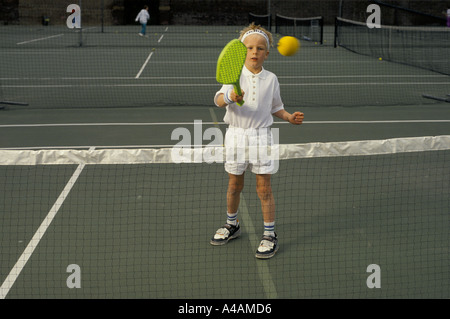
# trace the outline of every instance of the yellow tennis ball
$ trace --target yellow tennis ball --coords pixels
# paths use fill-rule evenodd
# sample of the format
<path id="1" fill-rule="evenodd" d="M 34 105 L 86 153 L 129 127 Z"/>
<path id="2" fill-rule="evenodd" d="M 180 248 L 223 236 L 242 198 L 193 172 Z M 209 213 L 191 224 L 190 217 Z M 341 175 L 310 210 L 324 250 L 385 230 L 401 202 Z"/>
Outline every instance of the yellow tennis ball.
<path id="1" fill-rule="evenodd" d="M 290 36 L 284 36 L 279 40 L 278 45 L 278 50 L 281 55 L 286 56 L 291 56 L 293 55 L 299 50 L 300 46 L 300 42 L 297 38 Z"/>

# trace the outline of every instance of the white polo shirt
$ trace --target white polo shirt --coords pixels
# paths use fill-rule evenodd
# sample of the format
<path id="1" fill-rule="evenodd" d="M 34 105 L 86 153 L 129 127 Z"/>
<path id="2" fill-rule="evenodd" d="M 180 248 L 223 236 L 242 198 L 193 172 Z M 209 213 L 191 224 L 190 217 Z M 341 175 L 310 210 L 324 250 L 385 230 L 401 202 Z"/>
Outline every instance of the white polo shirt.
<path id="1" fill-rule="evenodd" d="M 264 69 L 258 74 L 253 74 L 244 66 L 243 70 L 241 74 L 240 83 L 241 89 L 245 92 L 244 99 L 244 103 L 241 107 L 235 103 L 226 106 L 226 113 L 224 117 L 224 122 L 228 124 L 232 127 L 246 128 L 259 128 L 270 127 L 273 122 L 273 118 L 272 114 L 280 110 L 284 109 L 280 94 L 280 88 L 278 80 L 275 74 Z M 231 85 L 223 85 L 221 89 L 216 93 L 214 101 L 217 106 L 217 97 L 221 94 L 225 94 L 229 89 L 234 87 Z"/>

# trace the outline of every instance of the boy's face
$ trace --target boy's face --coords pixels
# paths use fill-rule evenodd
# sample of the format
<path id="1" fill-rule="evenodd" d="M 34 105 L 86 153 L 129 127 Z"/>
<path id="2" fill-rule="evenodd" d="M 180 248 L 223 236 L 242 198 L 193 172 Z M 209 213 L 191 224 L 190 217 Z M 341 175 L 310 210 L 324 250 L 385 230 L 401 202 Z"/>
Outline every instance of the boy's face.
<path id="1" fill-rule="evenodd" d="M 250 71 L 254 73 L 258 73 L 262 70 L 262 66 L 267 57 L 268 57 L 269 53 L 266 40 L 262 36 L 255 34 L 245 37 L 244 44 L 247 48 L 247 56 L 245 61 L 245 65 Z"/>

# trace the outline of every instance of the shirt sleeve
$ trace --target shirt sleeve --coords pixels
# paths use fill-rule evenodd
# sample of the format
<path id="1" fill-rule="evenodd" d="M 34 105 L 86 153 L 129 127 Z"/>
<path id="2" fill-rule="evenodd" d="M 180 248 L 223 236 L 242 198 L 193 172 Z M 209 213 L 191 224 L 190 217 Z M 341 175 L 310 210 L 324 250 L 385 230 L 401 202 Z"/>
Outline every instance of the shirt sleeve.
<path id="1" fill-rule="evenodd" d="M 277 78 L 275 76 L 274 83 L 274 88 L 272 104 L 272 108 L 271 112 L 272 114 L 284 109 L 284 105 L 281 98 L 280 90 L 280 86 Z"/>

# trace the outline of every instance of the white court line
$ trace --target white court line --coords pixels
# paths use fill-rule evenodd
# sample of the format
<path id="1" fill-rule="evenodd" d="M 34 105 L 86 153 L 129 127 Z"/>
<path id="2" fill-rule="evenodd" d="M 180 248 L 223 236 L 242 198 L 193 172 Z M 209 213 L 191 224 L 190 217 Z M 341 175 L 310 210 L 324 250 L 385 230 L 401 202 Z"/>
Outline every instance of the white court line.
<path id="1" fill-rule="evenodd" d="M 85 88 L 83 87 L 93 88 L 97 87 L 104 88 L 127 87 L 209 87 L 213 86 L 216 87 L 220 84 L 214 83 L 201 83 L 197 84 L 193 83 L 171 84 L 145 83 L 138 83 L 136 84 L 64 84 L 30 85 L 3 85 L 4 88 Z M 410 86 L 415 85 L 427 86 L 432 85 L 449 85 L 450 82 L 340 82 L 338 83 L 280 83 L 280 86 L 293 86 L 304 87 L 315 86 L 313 87 L 322 86 L 327 86 L 331 87 L 336 86 L 377 86 L 406 85 Z M 145 67 L 146 63 L 145 63 L 135 78 L 137 80 Z M 152 51 L 148 59 L 150 58 L 153 53 Z"/>
<path id="2" fill-rule="evenodd" d="M 449 76 L 441 74 L 425 75 L 420 75 L 420 76 L 412 74 L 400 75 L 392 75 L 388 74 L 384 75 L 377 75 L 367 74 L 365 75 L 338 75 L 332 76 L 334 75 L 318 76 L 278 76 L 278 78 L 293 79 L 308 79 L 313 78 L 324 79 L 331 78 L 329 79 L 340 78 L 419 78 L 436 78 L 434 77 L 442 78 L 446 78 Z"/>
<path id="3" fill-rule="evenodd" d="M 262 282 L 263 287 L 266 298 L 271 299 L 275 299 L 278 297 L 276 287 L 272 278 L 268 265 L 267 261 L 256 260 L 256 265 L 259 277 Z M 259 240 L 256 234 L 256 230 L 249 214 L 248 209 L 243 193 L 241 193 L 240 203 L 239 210 L 239 214 L 242 221 L 242 227 L 245 227 L 248 231 L 249 238 L 252 248 L 256 249 L 259 245 Z"/>
<path id="4" fill-rule="evenodd" d="M 307 121 L 302 123 L 305 124 L 385 124 L 398 123 L 396 124 L 403 123 L 449 123 L 450 121 L 450 120 L 355 120 L 353 121 Z M 274 124 L 291 124 L 288 122 L 274 122 Z"/>
<path id="5" fill-rule="evenodd" d="M 266 298 L 272 299 L 276 299 L 278 296 L 274 282 L 270 273 L 268 265 L 265 261 L 261 261 L 257 260 L 256 263 L 257 271 L 263 286 L 263 288 Z M 258 238 L 256 234 L 256 230 L 250 217 L 244 195 L 244 192 L 242 192 L 240 198 L 240 204 L 239 209 L 240 213 L 240 217 L 243 223 L 243 227 L 244 227 L 248 230 L 249 238 L 251 246 L 255 248 L 259 246 Z M 214 108 L 210 108 L 210 114 L 212 118 L 213 122 L 212 122 L 216 128 L 219 128 L 219 124 Z"/>
<path id="6" fill-rule="evenodd" d="M 266 61 L 263 63 L 268 64 L 287 64 L 285 63 L 294 64 L 292 63 L 297 64 L 297 63 L 302 64 L 313 64 L 311 63 L 318 64 L 330 63 L 333 64 L 342 64 L 342 60 L 301 60 L 297 61 L 289 60 L 284 61 L 280 60 L 273 60 L 271 61 Z M 209 64 L 214 63 L 212 64 L 217 64 L 217 60 L 207 60 L 203 61 L 161 61 L 157 63 L 166 64 L 203 64 L 207 63 Z M 369 63 L 373 64 L 375 62 L 373 61 L 353 61 L 350 63 L 355 64 L 365 64 Z M 442 61 L 443 62 L 448 62 L 446 61 Z M 437 62 L 441 62 L 441 61 L 437 61 Z M 426 61 L 429 62 L 431 61 Z"/>
<path id="7" fill-rule="evenodd" d="M 121 123 L 117 122 L 115 123 L 52 123 L 30 124 L 1 124 L 0 128 L 15 128 L 38 127 L 71 127 L 106 126 L 171 126 L 190 125 L 194 125 L 194 122 L 143 122 L 139 123 L 125 122 Z M 428 120 L 422 119 L 424 120 L 364 120 L 342 121 L 304 121 L 302 125 L 315 124 L 385 124 L 418 123 L 450 123 L 450 119 L 434 119 Z M 214 122 L 202 122 L 203 125 L 228 125 L 224 122 L 212 121 Z M 279 125 L 290 124 L 289 122 L 283 121 L 275 121 L 272 125 Z"/>
<path id="8" fill-rule="evenodd" d="M 135 78 L 138 79 L 142 73 L 152 56 L 154 52 L 152 50 L 149 55 L 139 71 Z"/>
<path id="9" fill-rule="evenodd" d="M 41 224 L 14 266 L 3 283 L 0 288 L 0 299 L 5 299 L 7 295 L 36 248 L 61 207 L 68 196 L 72 188 L 81 174 L 85 166 L 84 164 L 80 164 L 74 172 L 68 182 Z M 95 149 L 91 147 L 90 150 Z"/>
<path id="10" fill-rule="evenodd" d="M 30 43 L 34 42 L 41 41 L 49 39 L 63 36 L 65 34 L 57 34 L 59 35 L 55 35 L 47 37 L 35 39 L 27 41 L 25 41 L 17 43 L 17 45 L 21 45 Z"/>
<path id="11" fill-rule="evenodd" d="M 0 148 L 0 150 L 48 150 L 61 149 L 63 150 L 68 149 L 72 149 L 83 150 L 88 149 L 92 146 L 75 146 L 65 145 L 63 146 L 44 146 L 22 147 L 14 147 Z M 121 148 L 129 149 L 133 149 L 156 148 L 171 148 L 176 145 L 170 144 L 160 144 L 158 145 L 113 145 L 93 146 L 93 148 L 97 150 L 100 149 L 123 149 Z M 203 147 L 207 145 L 190 145 L 190 147 Z"/>
<path id="12" fill-rule="evenodd" d="M 381 85 L 449 85 L 450 83 L 450 82 L 347 82 L 343 83 L 290 83 L 292 84 L 286 83 L 280 83 L 280 86 L 343 86 L 354 85 L 354 86 L 361 85 L 365 85 L 363 86 L 370 85 L 374 86 Z"/>
<path id="13" fill-rule="evenodd" d="M 140 77 L 140 76 L 148 63 L 152 56 L 154 52 L 153 50 L 149 55 L 139 71 L 135 78 L 135 79 L 139 79 Z M 158 43 L 160 43 L 164 36 L 164 34 L 159 38 Z M 167 31 L 167 28 L 166 29 Z"/>
<path id="14" fill-rule="evenodd" d="M 3 85 L 2 88 L 89 88 L 100 87 L 104 88 L 125 87 L 206 87 L 206 86 L 210 87 L 212 86 L 216 87 L 220 84 L 215 83 L 205 84 L 207 83 L 203 84 L 109 84 L 111 85 L 106 84 L 92 85 L 88 84 L 78 85 L 74 84 L 74 85 L 69 84 L 65 85 L 64 84 L 58 85 L 60 84 L 52 85 L 53 84 L 45 85 Z M 450 83 L 443 83 L 448 85 Z M 137 79 L 138 77 L 134 78 Z"/>
<path id="15" fill-rule="evenodd" d="M 289 76 L 285 76 L 281 75 L 277 77 L 280 79 L 329 79 L 352 78 L 416 78 L 419 76 L 411 74 L 405 75 L 347 75 L 325 76 L 311 76 L 305 75 Z M 0 78 L 0 80 L 7 81 L 18 81 L 29 80 L 38 81 L 65 80 L 69 81 L 86 80 L 91 80 L 95 81 L 100 80 L 132 80 L 136 77 L 63 77 L 59 78 L 41 77 L 7 77 L 5 78 Z M 170 80 L 175 79 L 173 80 L 207 79 L 215 79 L 215 76 L 157 76 L 153 77 L 140 77 L 140 79 L 145 80 L 163 80 L 165 79 Z M 447 78 L 447 75 L 424 75 L 419 78 Z"/>
<path id="16" fill-rule="evenodd" d="M 41 78 L 25 77 L 21 78 L 15 77 L 17 78 L 0 78 L 0 80 L 5 81 L 22 81 L 26 80 L 39 81 L 50 81 L 54 80 L 58 81 L 63 80 L 71 81 L 86 80 L 98 81 L 99 80 L 134 80 L 136 77 L 73 77 L 67 78 L 69 77 L 53 78 Z M 141 80 L 163 80 L 165 79 L 170 80 L 175 79 L 173 80 L 178 80 L 182 79 L 183 80 L 188 79 L 186 80 L 195 79 L 215 79 L 215 76 L 206 76 L 202 77 L 196 76 L 180 77 L 178 76 L 160 77 L 154 76 L 156 77 L 140 77 Z"/>

